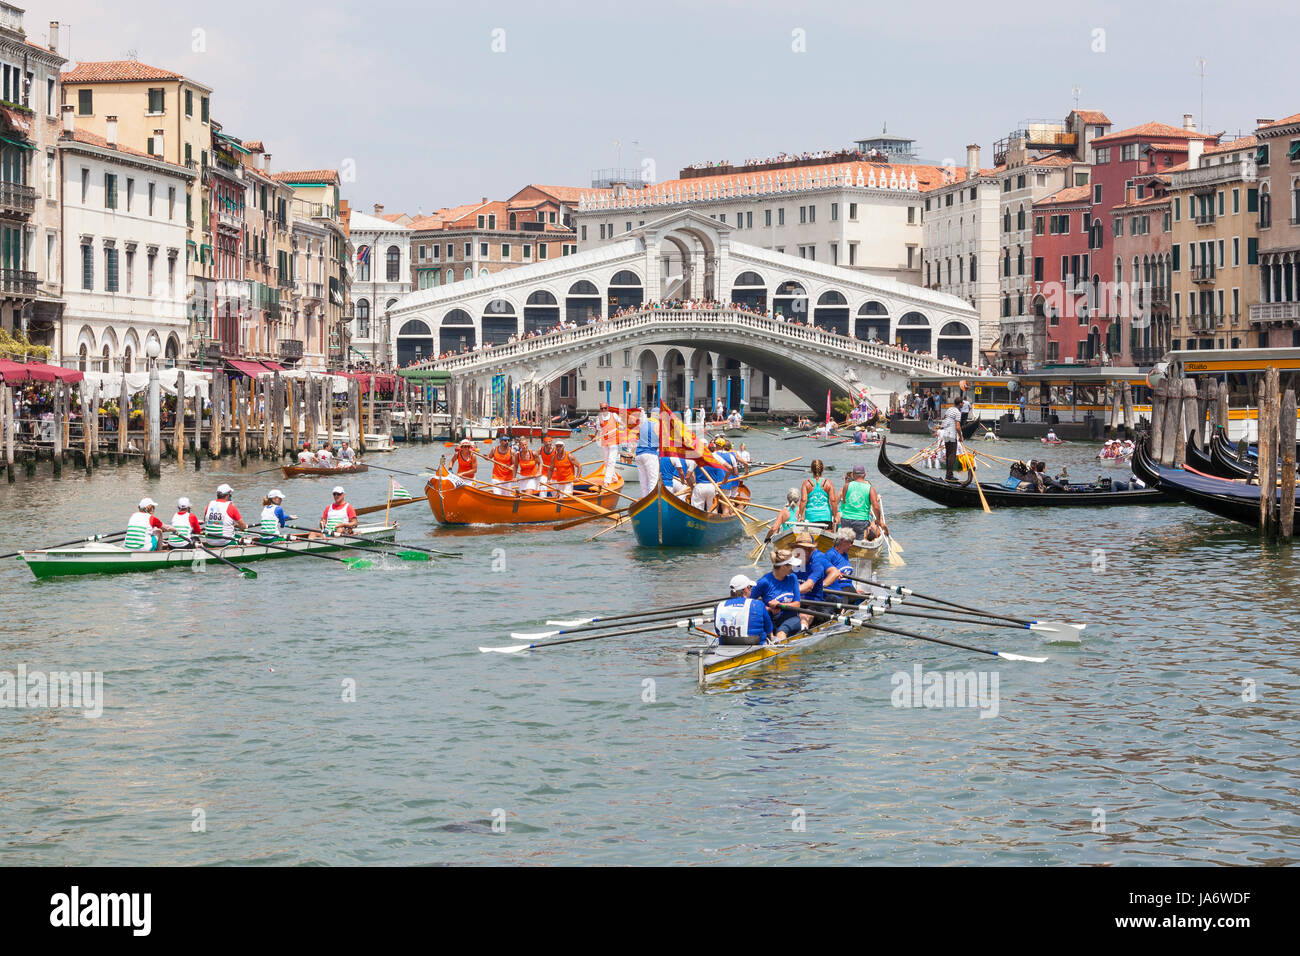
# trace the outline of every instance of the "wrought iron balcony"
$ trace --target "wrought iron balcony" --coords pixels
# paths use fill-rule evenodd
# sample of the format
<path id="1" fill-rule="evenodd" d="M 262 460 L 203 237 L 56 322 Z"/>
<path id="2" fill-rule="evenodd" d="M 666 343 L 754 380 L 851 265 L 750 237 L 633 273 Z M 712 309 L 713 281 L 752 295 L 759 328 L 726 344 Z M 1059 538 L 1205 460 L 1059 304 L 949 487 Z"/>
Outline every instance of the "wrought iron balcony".
<path id="1" fill-rule="evenodd" d="M 35 272 L 22 270 L 8 269 L 0 269 L 0 291 L 6 294 L 32 296 L 37 295 L 37 277 Z"/>
<path id="2" fill-rule="evenodd" d="M 0 182 L 0 212 L 21 215 L 29 215 L 33 212 L 35 205 L 35 191 L 33 187 L 11 182 Z"/>
<path id="3" fill-rule="evenodd" d="M 302 340 L 290 339 L 281 339 L 278 344 L 278 353 L 282 358 L 294 360 L 302 358 L 304 344 Z"/>
<path id="4" fill-rule="evenodd" d="M 1196 283 L 1212 283 L 1215 279 L 1215 265 L 1206 263 L 1192 267 L 1192 281 Z"/>

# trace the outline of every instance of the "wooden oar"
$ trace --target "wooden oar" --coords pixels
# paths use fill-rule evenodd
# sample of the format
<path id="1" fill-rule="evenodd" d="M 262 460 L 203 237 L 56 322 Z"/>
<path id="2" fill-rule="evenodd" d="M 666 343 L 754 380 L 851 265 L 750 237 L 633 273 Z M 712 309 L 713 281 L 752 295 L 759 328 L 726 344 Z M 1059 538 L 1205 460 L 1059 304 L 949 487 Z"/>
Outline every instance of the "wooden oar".
<path id="1" fill-rule="evenodd" d="M 759 540 L 755 532 L 751 530 L 745 515 L 740 511 L 736 505 L 707 470 L 701 468 L 696 470 L 702 473 L 711 482 L 724 503 L 731 511 L 740 523 L 745 534 L 755 541 Z"/>
<path id="2" fill-rule="evenodd" d="M 979 496 L 984 513 L 991 513 L 991 509 L 987 501 L 979 481 L 976 469 L 976 461 L 974 453 L 970 452 L 971 457 L 970 466 L 970 472 Z"/>
<path id="3" fill-rule="evenodd" d="M 519 653 L 528 650 L 619 636 L 688 627 L 692 622 L 703 623 L 705 618 L 699 617 L 648 625 L 648 626 L 624 630 L 618 630 L 607 633 L 565 638 L 559 640 L 500 647 L 479 647 L 480 652 L 486 653 L 493 652 L 507 654 Z"/>
<path id="4" fill-rule="evenodd" d="M 0 559 L 5 559 L 17 556 L 25 551 L 32 551 L 37 550 L 44 551 L 67 547 L 82 543 L 101 541 L 110 541 L 125 537 L 126 531 L 108 534 L 84 536 L 73 540 L 37 549 L 25 549 L 0 555 Z"/>
<path id="5" fill-rule="evenodd" d="M 205 545 L 195 536 L 185 538 L 191 546 L 203 551 L 217 561 L 237 571 L 246 579 L 255 580 L 258 576 L 256 571 L 236 564 Z"/>
<path id="6" fill-rule="evenodd" d="M 630 521 L 630 516 L 624 514 L 612 525 L 585 539 L 584 543 L 589 542 L 611 531 L 618 529 Z"/>
<path id="7" fill-rule="evenodd" d="M 834 447 L 852 441 L 852 439 L 843 439 L 825 444 L 818 446 L 821 448 L 825 448 Z"/>
<path id="8" fill-rule="evenodd" d="M 386 503 L 354 509 L 355 514 L 359 515 L 374 513 L 385 510 L 390 506 L 394 508 L 406 505 L 421 503 L 427 503 L 426 498 L 422 496 L 409 499 L 394 500 L 390 504 Z"/>
<path id="9" fill-rule="evenodd" d="M 1007 621 L 1024 626 L 1030 630 L 1062 635 L 1067 641 L 1071 632 L 1075 638 L 1086 628 L 1086 624 L 1077 624 L 1065 622 L 1019 618 L 995 613 L 949 601 L 945 599 L 925 594 L 897 585 L 887 585 L 866 579 L 845 575 L 846 579 L 901 596 L 914 596 L 930 602 L 955 608 L 974 615 Z"/>
<path id="10" fill-rule="evenodd" d="M 593 514 L 570 520 L 553 526 L 552 530 L 566 530 L 603 518 L 611 518 L 615 516 L 619 516 L 617 520 L 621 522 L 628 509 L 626 507 L 613 510 L 605 514 Z"/>
<path id="11" fill-rule="evenodd" d="M 368 461 L 366 463 L 369 467 L 394 473 L 412 477 L 425 477 L 424 475 L 400 470 L 378 465 Z"/>

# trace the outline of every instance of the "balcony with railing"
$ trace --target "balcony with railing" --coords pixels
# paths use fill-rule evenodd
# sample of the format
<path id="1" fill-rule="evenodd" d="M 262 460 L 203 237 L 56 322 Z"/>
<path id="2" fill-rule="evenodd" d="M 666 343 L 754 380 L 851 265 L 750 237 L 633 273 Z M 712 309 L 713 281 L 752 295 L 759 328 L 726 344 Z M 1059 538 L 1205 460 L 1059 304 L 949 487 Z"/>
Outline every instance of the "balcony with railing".
<path id="1" fill-rule="evenodd" d="M 1193 222 L 1198 226 L 1213 225 L 1216 220 L 1215 213 L 1211 212 L 1206 214 L 1195 216 Z"/>
<path id="2" fill-rule="evenodd" d="M 1300 301 L 1292 302 L 1278 302 L 1254 304 L 1250 306 L 1249 317 L 1251 323 L 1283 322 L 1300 320 Z"/>
<path id="3" fill-rule="evenodd" d="M 11 182 L 0 182 L 0 213 L 13 215 L 26 216 L 31 214 L 35 207 L 35 191 L 33 187 Z"/>
<path id="4" fill-rule="evenodd" d="M 0 291 L 7 295 L 32 296 L 37 295 L 37 277 L 34 271 L 10 269 L 0 269 Z"/>
<path id="5" fill-rule="evenodd" d="M 278 353 L 281 358 L 288 360 L 300 360 L 303 355 L 303 348 L 304 344 L 302 340 L 292 339 L 281 339 L 278 344 Z"/>
<path id="6" fill-rule="evenodd" d="M 1171 175 L 1171 189 L 1175 190 L 1187 188 L 1206 187 L 1241 180 L 1249 173 L 1248 165 L 1245 169 L 1242 162 L 1228 162 L 1176 172 Z"/>
<path id="7" fill-rule="evenodd" d="M 302 282 L 298 284 L 298 295 L 304 299 L 320 301 L 324 300 L 324 288 L 323 283 L 315 282 Z"/>
<path id="8" fill-rule="evenodd" d="M 1193 266 L 1191 270 L 1191 278 L 1194 283 L 1212 283 L 1215 279 L 1215 266 L 1211 263 L 1204 264 Z"/>

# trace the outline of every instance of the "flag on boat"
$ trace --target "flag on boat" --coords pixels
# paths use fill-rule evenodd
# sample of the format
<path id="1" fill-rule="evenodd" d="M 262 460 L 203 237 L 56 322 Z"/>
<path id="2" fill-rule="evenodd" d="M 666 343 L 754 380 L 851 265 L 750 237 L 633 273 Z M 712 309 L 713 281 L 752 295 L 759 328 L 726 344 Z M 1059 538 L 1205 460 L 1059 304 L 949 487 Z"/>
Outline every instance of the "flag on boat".
<path id="1" fill-rule="evenodd" d="M 390 477 L 391 488 L 390 489 L 390 500 L 408 500 L 412 497 L 410 492 L 401 485 L 395 479 Z"/>
<path id="2" fill-rule="evenodd" d="M 700 462 L 711 467 L 725 469 L 729 466 L 717 457 L 706 442 L 687 429 L 682 420 L 661 401 L 659 415 L 660 455 L 666 457 L 680 457 Z"/>
<path id="3" fill-rule="evenodd" d="M 600 444 L 604 447 L 611 447 L 616 445 L 634 443 L 639 440 L 641 409 L 637 407 L 627 408 L 602 403 L 600 407 L 602 415 L 600 421 Z"/>
<path id="4" fill-rule="evenodd" d="M 826 406 L 826 418 L 825 422 L 828 426 L 831 422 L 832 413 L 831 408 L 831 389 L 828 388 Z"/>

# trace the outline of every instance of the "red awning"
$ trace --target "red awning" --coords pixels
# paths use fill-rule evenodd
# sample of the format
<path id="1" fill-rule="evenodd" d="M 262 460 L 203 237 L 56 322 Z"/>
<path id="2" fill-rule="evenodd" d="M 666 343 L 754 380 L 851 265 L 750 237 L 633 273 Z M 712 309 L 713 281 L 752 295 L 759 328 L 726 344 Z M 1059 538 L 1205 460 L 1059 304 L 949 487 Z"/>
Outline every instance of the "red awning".
<path id="1" fill-rule="evenodd" d="M 71 384 L 81 381 L 84 377 L 83 373 L 74 369 L 68 369 L 41 363 L 21 363 L 8 360 L 0 360 L 0 378 L 9 383 L 24 381 L 48 382 L 63 381 Z"/>
<path id="2" fill-rule="evenodd" d="M 260 363 L 269 370 L 274 372 L 281 371 L 285 371 L 285 367 L 276 362 L 265 361 Z"/>
<path id="3" fill-rule="evenodd" d="M 265 374 L 270 370 L 260 363 L 257 362 L 226 359 L 227 364 L 238 372 L 252 378 Z"/>
<path id="4" fill-rule="evenodd" d="M 0 113 L 11 129 L 25 136 L 30 136 L 32 131 L 32 119 L 20 111 L 7 107 L 0 107 Z"/>
<path id="5" fill-rule="evenodd" d="M 359 381 L 361 394 L 369 394 L 372 382 L 379 392 L 391 392 L 395 389 L 396 376 L 391 374 L 377 374 L 361 372 L 347 373 Z"/>

